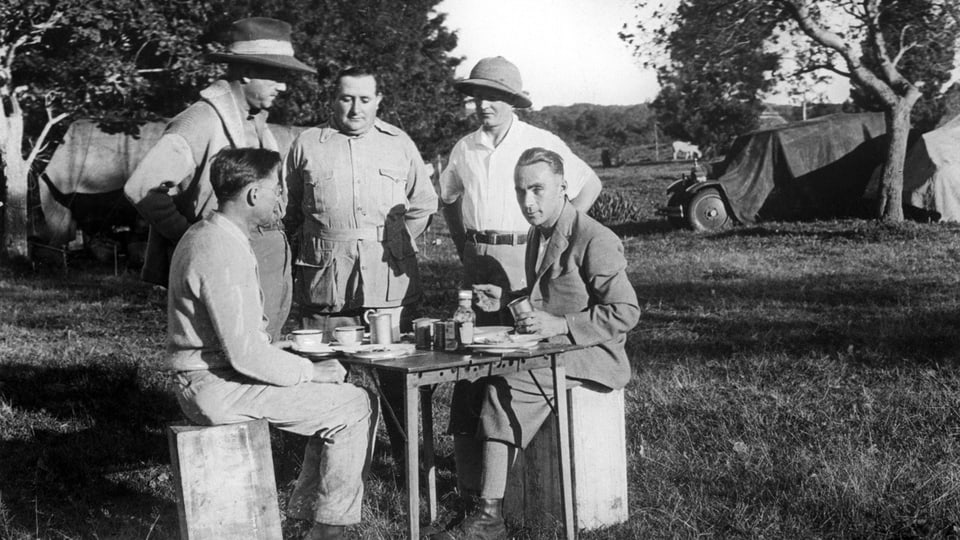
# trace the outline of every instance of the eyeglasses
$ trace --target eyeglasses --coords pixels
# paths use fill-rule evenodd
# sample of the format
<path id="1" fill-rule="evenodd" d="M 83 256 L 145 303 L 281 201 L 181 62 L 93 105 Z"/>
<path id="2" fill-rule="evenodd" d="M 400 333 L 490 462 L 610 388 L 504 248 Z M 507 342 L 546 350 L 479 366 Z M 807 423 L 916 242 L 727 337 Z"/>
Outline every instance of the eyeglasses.
<path id="1" fill-rule="evenodd" d="M 278 181 L 271 190 L 276 197 L 279 198 L 283 195 L 283 186 Z M 257 189 L 264 189 L 264 186 L 263 182 L 257 182 Z"/>

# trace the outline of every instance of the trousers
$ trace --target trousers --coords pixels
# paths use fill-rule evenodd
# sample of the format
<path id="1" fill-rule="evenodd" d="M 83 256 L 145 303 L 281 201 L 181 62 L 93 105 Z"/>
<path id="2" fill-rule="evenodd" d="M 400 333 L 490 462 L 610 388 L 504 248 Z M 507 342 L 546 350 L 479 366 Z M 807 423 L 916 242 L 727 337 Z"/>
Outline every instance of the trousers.
<path id="1" fill-rule="evenodd" d="M 205 425 L 237 423 L 255 419 L 265 419 L 277 428 L 309 437 L 301 470 L 288 506 L 288 514 L 295 518 L 333 525 L 350 525 L 360 522 L 363 491 L 362 477 L 367 464 L 373 433 L 371 427 L 371 396 L 367 391 L 353 385 L 309 382 L 287 387 L 261 384 L 230 369 L 221 370 L 180 372 L 175 375 L 177 400 L 186 416 L 195 423 Z M 331 437 L 321 437 L 317 433 L 341 426 L 345 427 Z"/>
<path id="2" fill-rule="evenodd" d="M 483 473 L 483 444 L 487 441 L 500 442 L 516 448 L 525 448 L 530 442 L 551 413 L 549 399 L 555 404 L 552 371 L 547 368 L 456 382 L 453 393 L 448 433 L 459 437 L 462 443 L 457 454 L 457 477 L 460 485 L 479 490 Z M 567 378 L 566 383 L 568 388 L 580 385 L 581 381 Z"/>
<path id="3" fill-rule="evenodd" d="M 385 425 L 390 443 L 391 453 L 398 465 L 404 463 L 405 449 L 405 436 L 402 429 L 398 424 L 405 418 L 404 381 L 402 376 L 390 373 L 379 373 L 380 389 L 385 400 L 393 412 L 394 417 L 386 416 Z M 329 342 L 334 340 L 334 330 L 339 326 L 359 326 L 364 325 L 363 315 L 364 309 L 333 313 L 320 313 L 301 307 L 300 318 L 301 328 L 323 330 L 323 341 Z M 412 328 L 412 320 L 418 316 L 417 306 L 408 305 L 401 308 L 388 308 L 392 311 L 400 310 L 399 322 L 394 321 L 401 332 L 409 332 Z"/>

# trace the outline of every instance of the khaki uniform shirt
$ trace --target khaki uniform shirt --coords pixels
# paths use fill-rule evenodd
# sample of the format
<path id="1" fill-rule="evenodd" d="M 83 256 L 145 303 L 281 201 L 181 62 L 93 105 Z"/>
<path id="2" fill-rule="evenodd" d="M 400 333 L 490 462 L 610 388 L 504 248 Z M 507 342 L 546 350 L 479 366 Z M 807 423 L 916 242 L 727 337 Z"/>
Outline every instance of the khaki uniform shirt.
<path id="1" fill-rule="evenodd" d="M 421 293 L 414 240 L 426 229 L 430 216 L 437 211 L 437 197 L 422 159 L 412 140 L 401 130 L 378 119 L 370 130 L 360 136 L 348 136 L 330 126 L 308 129 L 293 142 L 285 163 L 285 181 L 289 191 L 286 224 L 296 247 L 294 297 L 300 303 L 321 312 L 333 313 L 360 308 L 394 307 L 415 302 Z"/>

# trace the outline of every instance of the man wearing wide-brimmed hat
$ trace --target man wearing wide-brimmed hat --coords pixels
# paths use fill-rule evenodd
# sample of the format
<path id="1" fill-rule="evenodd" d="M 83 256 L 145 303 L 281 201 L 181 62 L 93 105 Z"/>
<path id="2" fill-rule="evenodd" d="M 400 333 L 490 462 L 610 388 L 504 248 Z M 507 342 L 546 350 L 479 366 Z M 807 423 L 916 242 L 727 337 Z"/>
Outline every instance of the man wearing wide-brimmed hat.
<path id="1" fill-rule="evenodd" d="M 453 148 L 447 165 L 439 178 L 445 216 L 464 267 L 464 286 L 487 283 L 501 287 L 507 294 L 523 290 L 527 286 L 524 269 L 528 224 L 514 199 L 514 169 L 521 154 L 528 148 L 541 147 L 554 151 L 563 157 L 567 183 L 566 194 L 575 207 L 586 212 L 602 190 L 599 178 L 585 162 L 574 154 L 564 142 L 551 133 L 522 122 L 514 112 L 514 108 L 529 108 L 532 103 L 523 86 L 520 72 L 513 63 L 500 56 L 480 59 L 467 78 L 456 82 L 455 89 L 473 98 L 481 128 L 461 139 Z M 510 316 L 502 311 L 499 316 L 478 322 L 492 324 Z"/>
<path id="2" fill-rule="evenodd" d="M 208 60 L 227 64 L 226 75 L 201 91 L 199 100 L 173 119 L 162 137 L 139 164 L 124 189 L 126 195 L 151 226 L 142 277 L 146 281 L 166 286 L 168 282 L 169 264 L 174 247 L 189 226 L 210 214 L 218 206 L 209 179 L 210 158 L 224 147 L 254 147 L 279 151 L 277 139 L 266 124 L 268 110 L 278 95 L 286 89 L 285 79 L 293 72 L 314 74 L 314 69 L 295 58 L 291 40 L 291 26 L 285 22 L 268 18 L 248 18 L 234 22 L 231 28 L 231 40 L 225 52 L 210 55 Z M 290 251 L 280 221 L 286 201 L 278 203 L 275 223 L 251 232 L 251 245 L 257 258 L 266 318 L 267 331 L 275 341 L 289 311 L 291 302 Z"/>

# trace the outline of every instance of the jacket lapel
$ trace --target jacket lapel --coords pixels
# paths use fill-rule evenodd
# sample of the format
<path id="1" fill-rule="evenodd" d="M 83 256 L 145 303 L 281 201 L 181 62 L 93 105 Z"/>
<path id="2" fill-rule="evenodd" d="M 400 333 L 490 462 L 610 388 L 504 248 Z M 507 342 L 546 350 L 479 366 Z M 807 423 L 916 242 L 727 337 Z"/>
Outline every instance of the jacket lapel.
<path id="1" fill-rule="evenodd" d="M 535 273 L 535 279 L 529 281 L 533 284 L 539 281 L 542 277 L 559 259 L 569 245 L 569 238 L 576 212 L 572 205 L 566 202 L 552 234 L 551 235 L 541 263 Z M 536 252 L 534 252 L 532 263 L 528 255 L 528 264 L 532 265 L 536 265 Z M 533 232 L 539 239 L 539 232 L 535 230 Z"/>
<path id="2" fill-rule="evenodd" d="M 242 142 L 245 138 L 240 109 L 233 95 L 232 89 L 229 83 L 221 80 L 216 82 L 201 92 L 201 97 L 212 106 L 220 118 L 230 143 L 234 148 L 243 146 Z"/>
<path id="3" fill-rule="evenodd" d="M 527 240 L 524 264 L 527 287 L 532 287 L 536 280 L 537 272 L 536 264 L 539 245 L 539 233 L 535 227 L 530 227 L 527 234 Z"/>

